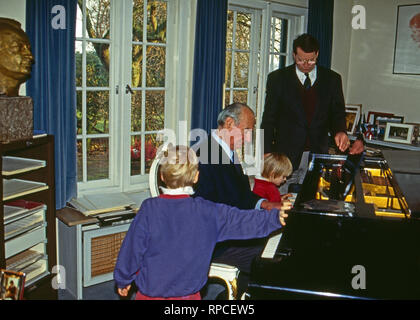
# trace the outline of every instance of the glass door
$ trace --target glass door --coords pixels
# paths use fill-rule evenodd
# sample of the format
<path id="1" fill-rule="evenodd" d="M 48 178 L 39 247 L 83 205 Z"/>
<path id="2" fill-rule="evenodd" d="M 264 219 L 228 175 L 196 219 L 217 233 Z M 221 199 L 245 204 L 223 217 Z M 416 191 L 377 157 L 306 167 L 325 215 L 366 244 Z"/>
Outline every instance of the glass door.
<path id="1" fill-rule="evenodd" d="M 78 7 L 76 27 L 77 144 L 78 180 L 79 192 L 107 188 L 111 190 L 122 191 L 141 188 L 145 184 L 151 163 L 160 144 L 157 138 L 157 132 L 165 127 L 167 31 L 168 2 L 163 0 L 78 0 Z"/>
<path id="2" fill-rule="evenodd" d="M 165 100 L 166 90 L 165 79 L 167 44 L 167 5 L 166 1 L 133 0 L 131 51 L 131 77 L 124 89 L 131 94 L 130 122 L 129 126 L 130 154 L 130 179 L 131 183 L 144 180 L 144 175 L 149 173 L 150 167 L 160 143 L 157 134 L 159 130 L 163 130 L 165 126 Z"/>

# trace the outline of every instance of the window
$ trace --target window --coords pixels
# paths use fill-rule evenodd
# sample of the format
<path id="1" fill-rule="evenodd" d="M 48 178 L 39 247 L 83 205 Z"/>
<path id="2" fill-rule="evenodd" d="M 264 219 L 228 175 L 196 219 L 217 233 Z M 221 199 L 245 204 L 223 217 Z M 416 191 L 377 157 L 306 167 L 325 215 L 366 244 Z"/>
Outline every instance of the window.
<path id="1" fill-rule="evenodd" d="M 110 1 L 78 1 L 78 11 L 77 16 L 75 52 L 76 64 L 77 117 L 77 148 L 78 180 L 84 182 L 109 178 L 110 104 L 111 85 L 110 80 Z"/>
<path id="2" fill-rule="evenodd" d="M 157 132 L 165 127 L 167 117 L 168 85 L 167 75 L 172 67 L 173 45 L 176 33 L 167 29 L 169 23 L 175 24 L 174 8 L 181 11 L 182 7 L 177 5 L 179 1 L 151 0 L 78 0 L 78 8 L 76 26 L 76 45 L 77 135 L 77 153 L 78 187 L 79 191 L 108 188 L 123 191 L 147 186 L 147 175 L 160 143 L 157 138 Z"/>
<path id="3" fill-rule="evenodd" d="M 225 106 L 235 101 L 247 101 L 249 88 L 248 89 L 249 71 L 248 66 L 252 58 L 251 53 L 251 32 L 252 20 L 255 19 L 255 15 L 250 11 L 246 12 L 235 9 L 228 10 L 228 17 L 226 43 L 225 86 Z"/>
<path id="4" fill-rule="evenodd" d="M 257 128 L 263 111 L 265 84 L 268 73 L 274 70 L 292 64 L 292 42 L 297 35 L 304 33 L 307 9 L 300 8 L 261 1 L 231 0 L 229 6 L 227 24 L 225 90 L 224 104 L 228 105 L 234 102 L 245 102 L 256 112 L 257 120 Z"/>
<path id="5" fill-rule="evenodd" d="M 226 62 L 224 101 L 225 106 L 235 102 L 245 103 L 253 109 L 256 115 L 256 127 L 259 128 L 264 108 L 266 79 L 269 72 L 293 63 L 292 52 L 292 43 L 296 36 L 304 32 L 307 13 L 306 9 L 260 1 L 238 0 L 230 0 L 227 17 Z M 243 164 L 248 174 L 252 175 L 258 172 L 261 161 L 260 157 L 251 157 L 257 161 L 252 164 Z M 250 156 L 264 153 L 261 149 L 262 143 L 256 143 L 248 151 L 241 150 L 241 154 Z M 262 141 L 261 132 L 257 131 L 253 141 Z"/>
<path id="6" fill-rule="evenodd" d="M 131 91 L 131 109 L 130 136 L 131 145 L 130 176 L 144 175 L 148 173 L 160 143 L 157 139 L 157 131 L 164 129 L 165 119 L 165 79 L 167 28 L 167 4 L 163 1 L 159 1 L 135 0 L 133 4 L 133 17 L 131 49 L 131 86 L 126 88 Z"/>

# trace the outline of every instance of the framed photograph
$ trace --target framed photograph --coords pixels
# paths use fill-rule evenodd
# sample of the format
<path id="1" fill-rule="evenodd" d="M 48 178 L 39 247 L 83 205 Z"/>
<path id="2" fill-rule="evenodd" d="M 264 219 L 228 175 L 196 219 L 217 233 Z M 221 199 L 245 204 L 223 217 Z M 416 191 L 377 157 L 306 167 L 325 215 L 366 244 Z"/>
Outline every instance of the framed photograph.
<path id="1" fill-rule="evenodd" d="M 1 269 L 0 270 L 0 300 L 21 300 L 23 297 L 24 288 L 25 280 L 26 275 L 21 272 L 17 272 Z"/>
<path id="2" fill-rule="evenodd" d="M 376 115 L 374 118 L 374 124 L 379 125 L 384 125 L 388 122 L 399 123 L 404 123 L 404 116 L 395 116 L 397 115 L 390 116 L 386 116 Z"/>
<path id="3" fill-rule="evenodd" d="M 406 123 L 408 124 L 412 124 L 414 126 L 413 131 L 411 143 L 414 145 L 416 145 L 420 144 L 420 139 L 419 135 L 420 129 L 420 124 L 418 123 Z"/>
<path id="4" fill-rule="evenodd" d="M 352 110 L 359 111 L 361 115 L 362 113 L 362 104 L 346 104 L 346 110 Z"/>
<path id="5" fill-rule="evenodd" d="M 399 5 L 397 11 L 397 21 L 395 41 L 394 57 L 393 74 L 420 74 L 420 32 L 419 28 L 420 24 L 420 4 L 413 4 L 411 5 Z"/>
<path id="6" fill-rule="evenodd" d="M 374 120 L 374 125 L 376 126 L 377 130 L 377 135 L 380 139 L 384 138 L 387 123 L 389 122 L 394 123 L 403 123 L 404 121 L 404 117 L 402 116 L 394 116 L 396 115 L 390 116 L 385 116 L 375 115 Z"/>
<path id="7" fill-rule="evenodd" d="M 347 105 L 346 108 L 346 122 L 347 134 L 351 134 L 350 135 L 354 134 L 355 130 L 356 127 L 359 122 L 360 116 L 360 109 L 355 109 L 351 107 L 347 108 Z"/>
<path id="8" fill-rule="evenodd" d="M 389 117 L 395 115 L 392 113 L 386 113 L 373 111 L 369 111 L 368 113 L 367 120 L 368 123 L 373 124 L 375 123 L 374 119 L 376 115 L 381 116 L 385 116 Z"/>
<path id="9" fill-rule="evenodd" d="M 395 123 L 389 122 L 388 122 L 386 126 L 384 140 L 385 141 L 401 143 L 410 144 L 412 143 L 412 138 L 414 127 L 414 125 L 410 124 Z"/>

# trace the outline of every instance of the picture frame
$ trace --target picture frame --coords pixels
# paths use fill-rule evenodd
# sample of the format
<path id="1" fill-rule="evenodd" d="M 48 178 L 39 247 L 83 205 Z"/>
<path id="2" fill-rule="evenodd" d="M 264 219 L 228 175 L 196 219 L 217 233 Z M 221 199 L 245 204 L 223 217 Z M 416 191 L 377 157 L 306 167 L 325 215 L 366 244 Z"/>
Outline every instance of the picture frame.
<path id="1" fill-rule="evenodd" d="M 362 104 L 346 104 L 345 106 L 346 110 L 352 110 L 359 111 L 361 115 L 362 113 Z"/>
<path id="2" fill-rule="evenodd" d="M 414 127 L 415 126 L 411 124 L 401 123 L 396 123 L 388 122 L 386 125 L 384 140 L 384 141 L 400 143 L 409 144 L 413 143 L 412 142 L 412 138 Z"/>
<path id="3" fill-rule="evenodd" d="M 403 123 L 404 121 L 404 117 L 402 116 L 398 116 L 392 115 L 394 116 L 389 116 L 375 115 L 374 118 L 374 125 L 376 125 L 378 138 L 382 139 L 385 135 L 386 126 L 388 122 L 393 123 Z"/>
<path id="4" fill-rule="evenodd" d="M 388 116 L 376 115 L 374 118 L 374 124 L 379 125 L 379 126 L 384 125 L 384 127 L 387 122 L 400 123 L 404 123 L 404 116 L 398 116 L 394 115 L 392 116 Z"/>
<path id="5" fill-rule="evenodd" d="M 397 20 L 394 53 L 393 74 L 407 74 L 416 75 L 420 74 L 420 52 L 419 48 L 420 42 L 420 33 L 418 30 L 418 26 L 420 23 L 420 4 L 413 4 L 409 5 L 399 5 L 397 9 Z"/>
<path id="6" fill-rule="evenodd" d="M 411 142 L 411 144 L 416 145 L 416 146 L 420 144 L 420 123 L 406 123 L 408 124 L 412 124 L 414 126 L 413 131 Z"/>
<path id="7" fill-rule="evenodd" d="M 26 274 L 22 272 L 18 272 L 2 269 L 0 269 L 0 300 L 22 300 L 23 296 Z"/>
<path id="8" fill-rule="evenodd" d="M 393 113 L 388 113 L 372 111 L 369 111 L 368 114 L 367 118 L 367 122 L 373 125 L 375 122 L 374 120 L 375 116 L 386 116 L 390 117 L 394 115 Z"/>
<path id="9" fill-rule="evenodd" d="M 346 122 L 347 134 L 352 135 L 356 132 L 355 131 L 356 127 L 360 120 L 361 114 L 361 105 L 346 105 L 345 110 L 346 108 Z"/>

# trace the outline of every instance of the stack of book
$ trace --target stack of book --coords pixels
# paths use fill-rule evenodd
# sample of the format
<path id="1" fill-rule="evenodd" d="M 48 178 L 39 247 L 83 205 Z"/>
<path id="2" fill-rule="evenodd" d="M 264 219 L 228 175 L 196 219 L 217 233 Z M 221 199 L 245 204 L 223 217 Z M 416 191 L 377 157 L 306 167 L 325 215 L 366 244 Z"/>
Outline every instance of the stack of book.
<path id="1" fill-rule="evenodd" d="M 113 193 L 111 194 L 99 194 L 85 195 L 81 197 L 71 199 L 69 202 L 70 205 L 82 213 L 87 216 L 114 215 L 128 211 L 132 212 L 136 205 L 135 201 L 123 193 Z"/>
<path id="2" fill-rule="evenodd" d="M 43 228 L 46 224 L 45 219 L 46 205 L 38 202 L 22 200 L 10 201 L 4 205 L 4 223 L 6 247 L 6 268 L 13 271 L 22 272 L 26 275 L 26 285 L 32 283 L 47 272 L 47 257 L 45 249 L 45 233 Z"/>

